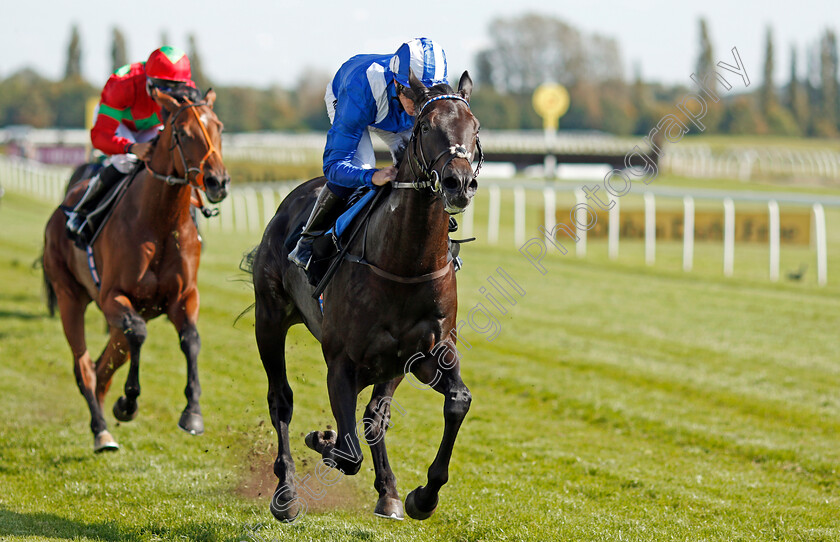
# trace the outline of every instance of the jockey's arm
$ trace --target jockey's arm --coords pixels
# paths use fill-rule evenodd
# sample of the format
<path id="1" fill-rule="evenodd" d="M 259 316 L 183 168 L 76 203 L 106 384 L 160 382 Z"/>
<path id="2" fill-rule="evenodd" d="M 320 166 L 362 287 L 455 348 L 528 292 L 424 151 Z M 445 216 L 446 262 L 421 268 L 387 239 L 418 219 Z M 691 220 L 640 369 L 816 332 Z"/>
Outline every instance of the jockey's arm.
<path id="1" fill-rule="evenodd" d="M 124 116 L 131 106 L 120 93 L 116 83 L 116 79 L 112 76 L 106 84 L 102 92 L 96 121 L 91 131 L 91 142 L 93 147 L 108 155 L 123 154 L 128 152 L 127 147 L 132 143 L 129 139 L 115 135 Z"/>
<path id="2" fill-rule="evenodd" d="M 332 183 L 349 188 L 356 188 L 362 186 L 373 186 L 374 174 L 379 172 L 374 169 L 366 169 L 353 164 L 353 159 L 363 135 L 367 129 L 375 120 L 375 107 L 372 109 L 365 104 L 361 103 L 343 92 L 338 100 L 332 126 L 327 135 L 327 140 L 323 158 L 325 177 Z M 384 174 L 379 174 L 376 181 L 381 181 Z"/>

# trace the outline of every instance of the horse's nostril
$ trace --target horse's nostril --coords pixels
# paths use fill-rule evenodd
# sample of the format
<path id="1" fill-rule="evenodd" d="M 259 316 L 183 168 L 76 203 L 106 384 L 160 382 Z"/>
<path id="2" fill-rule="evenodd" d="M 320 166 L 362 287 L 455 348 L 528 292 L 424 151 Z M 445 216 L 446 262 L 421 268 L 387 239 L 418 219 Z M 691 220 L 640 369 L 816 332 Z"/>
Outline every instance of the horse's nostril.
<path id="1" fill-rule="evenodd" d="M 451 191 L 458 190 L 460 183 L 458 179 L 452 176 L 448 176 L 443 179 L 442 184 L 444 189 Z"/>
<path id="2" fill-rule="evenodd" d="M 468 184 L 467 188 L 469 192 L 476 192 L 478 188 L 478 183 L 477 181 L 474 177 Z"/>

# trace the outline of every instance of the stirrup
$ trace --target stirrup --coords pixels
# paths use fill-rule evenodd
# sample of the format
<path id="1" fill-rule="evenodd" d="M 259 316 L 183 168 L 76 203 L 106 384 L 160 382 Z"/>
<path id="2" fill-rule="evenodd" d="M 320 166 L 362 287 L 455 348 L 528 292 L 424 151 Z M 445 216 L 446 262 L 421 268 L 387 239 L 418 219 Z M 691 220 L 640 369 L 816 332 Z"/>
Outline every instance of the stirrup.
<path id="1" fill-rule="evenodd" d="M 75 234 L 80 234 L 87 222 L 87 217 L 79 212 L 77 211 L 69 211 L 66 223 L 66 229 Z"/>
<path id="2" fill-rule="evenodd" d="M 307 271 L 309 267 L 311 261 L 312 255 L 312 249 L 310 243 L 308 256 L 305 261 L 301 256 L 300 252 L 302 252 L 301 241 L 303 240 L 299 240 L 292 252 L 290 252 L 287 259 L 294 264 L 305 271 Z"/>

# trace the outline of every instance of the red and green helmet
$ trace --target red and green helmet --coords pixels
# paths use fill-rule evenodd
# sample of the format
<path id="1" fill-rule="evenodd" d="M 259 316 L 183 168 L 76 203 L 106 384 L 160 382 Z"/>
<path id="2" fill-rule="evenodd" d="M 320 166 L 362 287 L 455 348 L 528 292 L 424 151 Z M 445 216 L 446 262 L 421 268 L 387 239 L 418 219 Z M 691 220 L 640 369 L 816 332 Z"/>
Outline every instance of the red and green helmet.
<path id="1" fill-rule="evenodd" d="M 152 52 L 145 64 L 145 70 L 147 77 L 154 79 L 187 82 L 191 80 L 191 71 L 189 59 L 184 51 L 174 47 L 168 46 L 164 46 Z"/>

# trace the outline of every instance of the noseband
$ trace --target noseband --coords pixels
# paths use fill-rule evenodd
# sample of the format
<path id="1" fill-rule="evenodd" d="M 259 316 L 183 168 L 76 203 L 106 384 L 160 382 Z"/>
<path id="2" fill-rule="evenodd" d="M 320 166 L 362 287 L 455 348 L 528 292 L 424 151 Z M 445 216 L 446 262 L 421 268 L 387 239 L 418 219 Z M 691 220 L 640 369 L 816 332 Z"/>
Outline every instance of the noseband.
<path id="1" fill-rule="evenodd" d="M 177 148 L 180 156 L 185 174 L 184 178 L 177 177 L 170 175 L 162 175 L 152 170 L 148 162 L 145 163 L 146 169 L 157 179 L 164 181 L 171 185 L 180 185 L 189 184 L 205 192 L 206 188 L 204 181 L 204 167 L 208 158 L 215 153 L 221 158 L 220 154 L 213 144 L 207 131 L 197 112 L 196 108 L 200 106 L 209 105 L 204 101 L 182 105 L 170 118 L 169 123 L 172 129 L 172 138 L 173 142 L 169 149 L 170 152 Z M 175 122 L 182 112 L 188 109 L 192 112 L 201 130 L 208 148 L 207 151 L 197 167 L 188 167 L 178 134 L 175 128 Z M 197 173 L 191 181 L 189 177 L 191 172 Z"/>
<path id="2" fill-rule="evenodd" d="M 441 100 L 458 100 L 464 102 L 469 109 L 469 101 L 457 94 L 446 94 L 431 98 L 422 105 L 417 115 L 417 120 L 409 144 L 411 148 L 409 165 L 415 180 L 411 182 L 391 182 L 393 188 L 413 188 L 418 190 L 427 187 L 431 187 L 433 194 L 442 192 L 441 176 L 446 167 L 456 158 L 463 158 L 471 163 L 471 154 L 463 144 L 453 145 L 439 153 L 433 160 L 427 161 L 422 141 L 422 127 L 421 118 L 424 111 L 429 104 Z M 476 133 L 475 145 L 478 162 L 473 174 L 474 178 L 478 176 L 484 157 L 479 138 Z M 450 155 L 439 169 L 433 168 L 446 154 Z M 419 176 L 415 169 L 419 169 Z"/>

